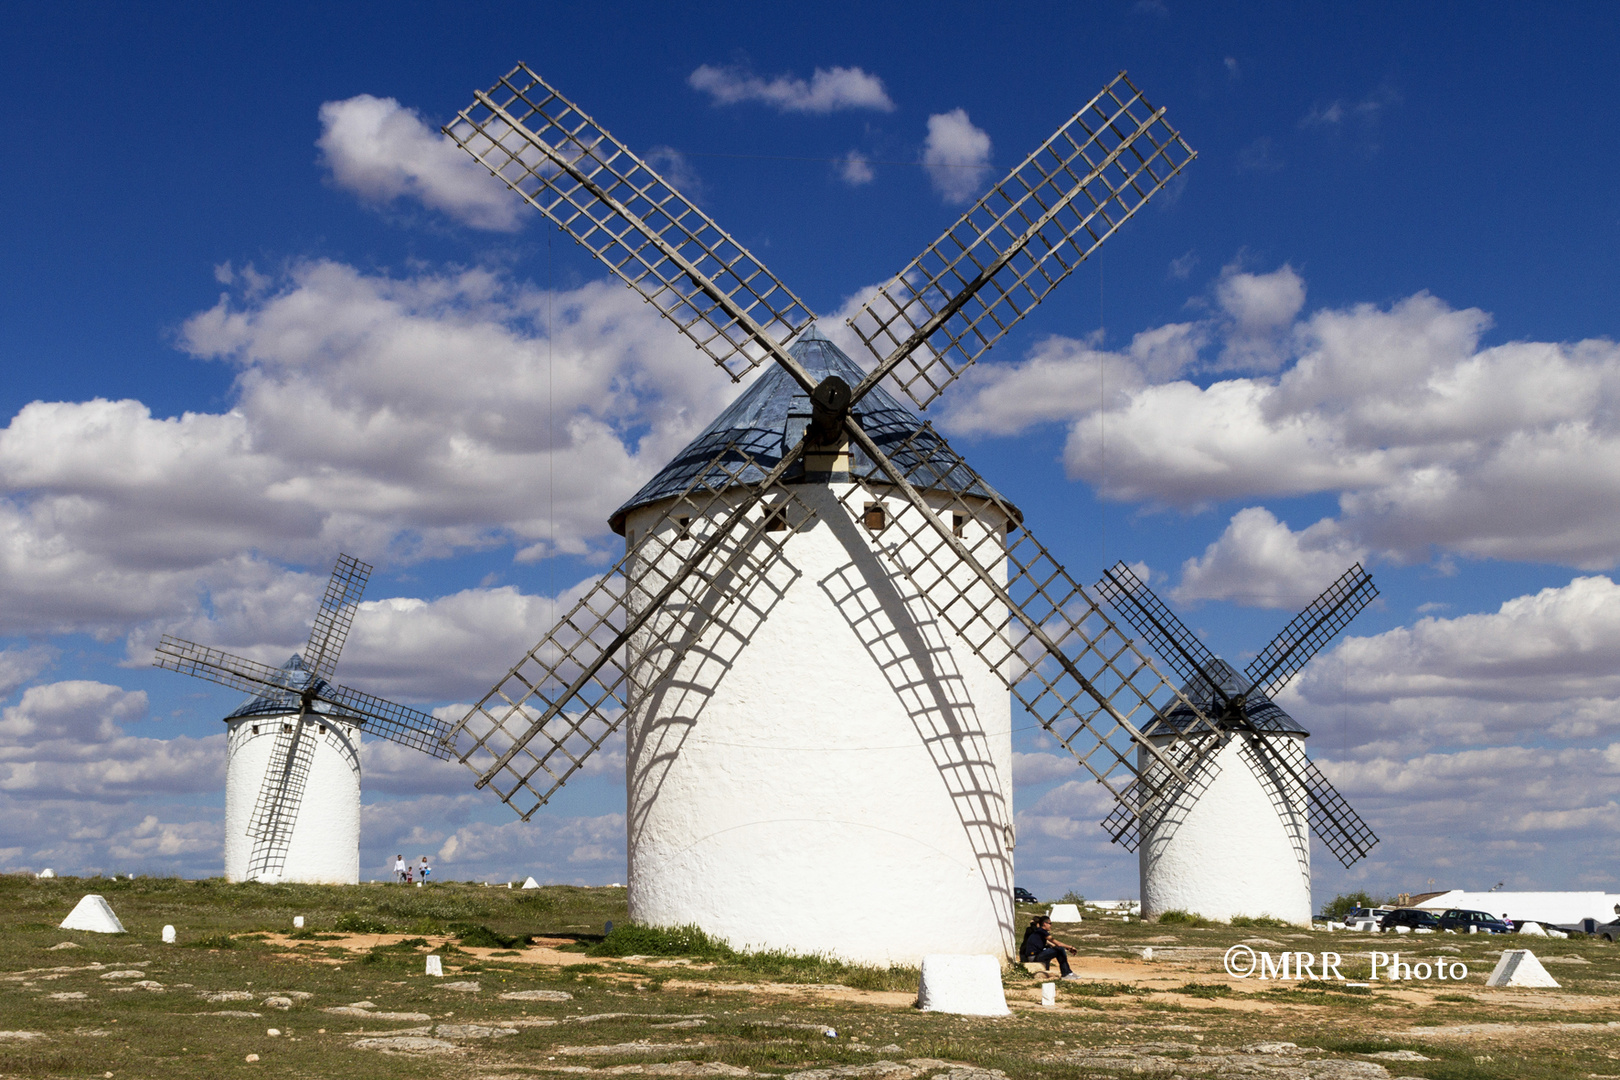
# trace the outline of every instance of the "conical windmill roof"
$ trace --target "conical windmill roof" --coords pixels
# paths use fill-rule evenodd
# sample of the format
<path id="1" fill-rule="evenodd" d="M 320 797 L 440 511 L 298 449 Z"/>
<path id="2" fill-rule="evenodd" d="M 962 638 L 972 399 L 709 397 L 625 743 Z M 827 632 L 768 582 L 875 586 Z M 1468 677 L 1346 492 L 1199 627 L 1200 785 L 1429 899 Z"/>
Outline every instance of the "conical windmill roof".
<path id="1" fill-rule="evenodd" d="M 755 461 L 737 477 L 739 483 L 759 481 L 797 441 L 803 429 L 802 420 L 789 432 L 789 417 L 809 418 L 809 397 L 779 365 L 770 363 L 745 392 L 608 519 L 611 527 L 622 536 L 630 512 L 681 493 L 694 482 L 708 463 L 734 442 L 738 461 L 744 452 Z M 941 441 L 929 430 L 904 454 L 894 450 L 923 428 L 923 422 L 881 386 L 874 387 L 852 410 L 866 433 L 920 489 L 948 488 L 984 498 L 1007 500 L 960 467 L 947 470 L 943 455 L 935 472 L 912 473 L 920 458 L 939 452 Z M 816 382 L 830 375 L 838 375 L 854 387 L 866 372 L 812 324 L 786 349 Z M 856 447 L 851 447 L 851 467 L 855 472 L 884 479 L 873 462 Z M 944 474 L 932 484 L 920 484 L 921 479 Z M 1006 503 L 1016 516 L 1021 517 L 1016 507 Z"/>
<path id="2" fill-rule="evenodd" d="M 1303 735 L 1308 737 L 1309 733 L 1282 708 L 1263 695 L 1253 690 L 1251 682 L 1244 675 L 1219 658 L 1213 661 L 1211 674 L 1215 676 L 1222 692 L 1227 695 L 1248 694 L 1247 709 L 1250 720 L 1259 730 Z M 1200 709 L 1213 719 L 1219 714 L 1219 708 L 1206 680 L 1195 677 L 1182 688 L 1183 694 Z M 1165 718 L 1169 723 L 1180 725 L 1193 719 L 1192 714 L 1182 706 L 1170 711 Z"/>
<path id="3" fill-rule="evenodd" d="M 300 696 L 312 677 L 300 655 L 295 653 L 278 669 L 286 673 L 286 690 L 266 691 L 250 696 L 236 709 L 226 716 L 226 720 L 255 716 L 279 716 L 299 712 L 301 707 Z M 311 713 L 338 716 L 346 715 L 328 703 L 317 700 L 311 704 Z"/>

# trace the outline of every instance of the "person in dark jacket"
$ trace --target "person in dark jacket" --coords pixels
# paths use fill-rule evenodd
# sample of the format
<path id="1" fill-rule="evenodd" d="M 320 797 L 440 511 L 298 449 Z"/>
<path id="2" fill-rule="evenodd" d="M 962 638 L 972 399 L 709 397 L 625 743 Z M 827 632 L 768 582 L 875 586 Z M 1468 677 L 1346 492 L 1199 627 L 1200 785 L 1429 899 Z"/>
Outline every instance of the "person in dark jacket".
<path id="1" fill-rule="evenodd" d="M 1058 960 L 1061 976 L 1064 980 L 1078 980 L 1071 970 L 1067 957 L 1073 948 L 1053 938 L 1050 933 L 1051 921 L 1047 915 L 1037 915 L 1032 920 L 1024 935 L 1019 953 L 1020 962 L 1037 962 L 1046 964 L 1049 969 L 1052 958 Z"/>

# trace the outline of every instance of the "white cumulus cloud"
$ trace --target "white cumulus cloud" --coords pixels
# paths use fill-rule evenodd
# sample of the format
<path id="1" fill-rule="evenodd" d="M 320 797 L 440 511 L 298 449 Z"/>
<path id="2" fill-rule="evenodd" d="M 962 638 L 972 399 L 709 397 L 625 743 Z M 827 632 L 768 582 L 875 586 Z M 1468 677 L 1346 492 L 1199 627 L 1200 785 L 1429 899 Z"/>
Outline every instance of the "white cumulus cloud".
<path id="1" fill-rule="evenodd" d="M 1199 556 L 1183 562 L 1180 582 L 1169 595 L 1179 602 L 1226 600 L 1249 606 L 1295 609 L 1306 605 L 1354 563 L 1366 558 L 1366 552 L 1344 538 L 1337 522 L 1326 518 L 1297 533 L 1265 508 L 1251 506 L 1233 515 L 1225 532 Z"/>
<path id="2" fill-rule="evenodd" d="M 407 196 L 474 228 L 511 232 L 523 224 L 526 207 L 509 189 L 440 132 L 430 129 L 417 113 L 393 99 L 363 94 L 345 100 L 324 102 L 319 111 L 322 132 L 316 143 L 335 184 L 379 205 Z"/>
<path id="3" fill-rule="evenodd" d="M 708 94 L 716 106 L 760 101 L 783 112 L 823 114 L 850 109 L 866 109 L 887 112 L 895 108 L 880 78 L 856 67 L 815 68 L 809 81 L 785 74 L 767 80 L 738 67 L 722 67 L 704 64 L 690 74 L 687 81 L 692 88 Z"/>
<path id="4" fill-rule="evenodd" d="M 936 191 L 949 203 L 966 203 L 982 193 L 988 181 L 992 140 L 987 133 L 974 126 L 965 110 L 958 108 L 948 112 L 929 116 L 927 123 L 928 132 L 923 148 L 922 161 Z"/>

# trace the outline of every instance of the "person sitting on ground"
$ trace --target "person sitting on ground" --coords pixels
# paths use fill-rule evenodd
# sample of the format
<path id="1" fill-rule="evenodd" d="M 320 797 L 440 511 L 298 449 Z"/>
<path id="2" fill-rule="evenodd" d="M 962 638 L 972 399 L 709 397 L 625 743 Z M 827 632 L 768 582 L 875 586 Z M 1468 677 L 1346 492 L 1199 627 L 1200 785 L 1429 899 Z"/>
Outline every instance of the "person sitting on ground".
<path id="1" fill-rule="evenodd" d="M 1053 938 L 1050 933 L 1051 921 L 1049 916 L 1037 915 L 1032 920 L 1024 935 L 1019 954 L 1020 962 L 1031 962 L 1044 963 L 1049 971 L 1051 960 L 1055 958 L 1059 961 L 1061 979 L 1077 981 L 1078 977 L 1071 971 L 1067 956 L 1074 948 Z"/>

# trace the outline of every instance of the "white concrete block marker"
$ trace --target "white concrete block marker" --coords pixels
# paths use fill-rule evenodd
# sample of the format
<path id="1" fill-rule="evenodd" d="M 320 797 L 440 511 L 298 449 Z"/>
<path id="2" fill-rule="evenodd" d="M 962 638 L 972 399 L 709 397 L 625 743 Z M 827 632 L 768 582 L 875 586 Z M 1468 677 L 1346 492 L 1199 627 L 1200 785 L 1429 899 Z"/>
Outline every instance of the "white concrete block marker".
<path id="1" fill-rule="evenodd" d="M 431 954 L 426 957 L 426 961 L 425 974 L 429 976 L 442 977 L 443 975 L 442 961 L 440 956 L 436 954 Z"/>
<path id="2" fill-rule="evenodd" d="M 293 918 L 293 925 L 295 929 L 303 929 L 305 924 L 304 916 L 298 915 Z"/>
<path id="3" fill-rule="evenodd" d="M 176 928 L 172 925 L 166 925 L 162 928 L 161 937 L 164 944 L 174 944 L 176 941 Z"/>
<path id="4" fill-rule="evenodd" d="M 1000 959 L 990 955 L 931 954 L 923 956 L 917 1006 L 920 1010 L 960 1015 L 1000 1016 L 1009 1015 L 1002 986 Z"/>
<path id="5" fill-rule="evenodd" d="M 1049 918 L 1055 923 L 1079 923 L 1083 921 L 1082 915 L 1077 905 L 1060 903 L 1052 906 L 1049 913 Z"/>
<path id="6" fill-rule="evenodd" d="M 126 930 L 105 899 L 100 894 L 86 894 L 61 924 L 59 928 L 98 933 L 123 934 Z"/>
<path id="7" fill-rule="evenodd" d="M 1046 1007 L 1054 1007 L 1056 1003 L 1056 986 L 1055 982 L 1047 982 L 1042 984 L 1041 989 L 1041 997 L 1042 1005 Z"/>
<path id="8" fill-rule="evenodd" d="M 1517 929 L 1518 934 L 1532 936 L 1547 936 L 1547 932 L 1538 923 L 1531 921 L 1527 921 L 1520 924 Z"/>
<path id="9" fill-rule="evenodd" d="M 1526 949 L 1504 950 L 1496 967 L 1486 981 L 1487 987 L 1559 988 L 1558 984 L 1531 951 Z"/>
<path id="10" fill-rule="evenodd" d="M 46 868 L 39 873 L 38 877 L 42 879 L 50 879 L 56 876 L 53 870 L 49 868 Z"/>
<path id="11" fill-rule="evenodd" d="M 531 876 L 527 877 L 522 886 L 523 889 L 536 889 L 541 887 L 534 877 Z"/>

